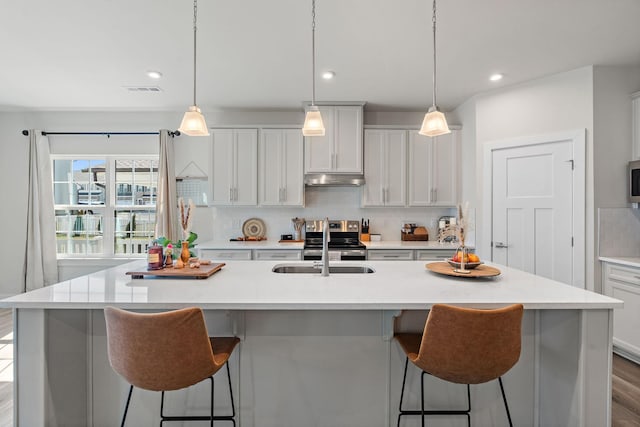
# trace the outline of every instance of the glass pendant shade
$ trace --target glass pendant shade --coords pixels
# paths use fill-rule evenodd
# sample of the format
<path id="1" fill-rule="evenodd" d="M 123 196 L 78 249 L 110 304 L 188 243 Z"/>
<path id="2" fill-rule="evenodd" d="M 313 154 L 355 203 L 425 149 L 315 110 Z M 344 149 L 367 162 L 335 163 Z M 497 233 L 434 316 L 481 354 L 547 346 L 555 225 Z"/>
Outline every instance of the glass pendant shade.
<path id="1" fill-rule="evenodd" d="M 198 107 L 194 105 L 195 106 L 190 106 L 188 111 L 184 115 L 180 126 L 178 130 L 182 133 L 189 136 L 208 136 L 209 132 L 203 115 Z"/>
<path id="2" fill-rule="evenodd" d="M 419 134 L 427 136 L 433 137 L 450 133 L 445 116 L 442 112 L 438 111 L 437 107 L 434 106 L 429 109 L 424 118 Z"/>
<path id="3" fill-rule="evenodd" d="M 306 114 L 304 123 L 302 131 L 304 136 L 325 136 L 325 130 L 321 114 L 317 106 L 311 106 Z"/>

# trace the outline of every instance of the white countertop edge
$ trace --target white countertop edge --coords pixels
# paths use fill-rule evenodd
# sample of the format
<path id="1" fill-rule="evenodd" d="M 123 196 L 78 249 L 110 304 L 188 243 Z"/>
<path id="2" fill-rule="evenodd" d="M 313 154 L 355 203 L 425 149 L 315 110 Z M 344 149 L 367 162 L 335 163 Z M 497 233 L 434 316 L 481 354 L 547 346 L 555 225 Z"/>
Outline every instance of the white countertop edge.
<path id="1" fill-rule="evenodd" d="M 205 310 L 236 311 L 305 311 L 309 310 L 320 311 L 390 311 L 413 310 L 428 310 L 433 304 L 448 304 L 460 307 L 467 307 L 483 309 L 499 308 L 515 302 L 480 303 L 449 301 L 442 301 L 427 303 L 416 303 L 397 305 L 392 304 L 362 303 L 346 303 L 342 304 L 330 303 L 243 303 L 236 304 L 230 303 L 206 303 L 202 304 L 194 303 L 98 303 L 61 303 L 54 306 L 48 304 L 28 302 L 6 302 L 0 301 L 0 308 L 25 309 L 81 310 L 102 310 L 107 307 L 114 306 L 123 309 L 150 310 L 170 310 L 191 307 L 199 307 Z M 579 302 L 573 303 L 555 303 L 551 306 L 548 302 L 532 303 L 524 303 L 524 310 L 531 310 L 602 309 L 623 308 L 623 301 L 618 302 L 586 303 Z"/>
<path id="2" fill-rule="evenodd" d="M 640 268 L 640 257 L 599 257 L 599 260 L 603 262 L 607 262 Z"/>

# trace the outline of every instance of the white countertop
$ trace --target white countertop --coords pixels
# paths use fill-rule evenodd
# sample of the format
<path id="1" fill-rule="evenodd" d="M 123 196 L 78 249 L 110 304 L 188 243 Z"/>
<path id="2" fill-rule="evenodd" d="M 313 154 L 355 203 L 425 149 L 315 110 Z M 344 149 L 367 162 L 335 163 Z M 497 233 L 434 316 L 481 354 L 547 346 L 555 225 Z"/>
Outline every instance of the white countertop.
<path id="1" fill-rule="evenodd" d="M 263 249 L 267 250 L 274 249 L 290 249 L 299 250 L 303 249 L 304 242 L 290 242 L 282 243 L 278 241 L 271 241 L 267 240 L 259 241 L 230 241 L 209 241 L 197 244 L 196 249 L 220 249 L 224 250 L 235 249 Z M 454 251 L 459 245 L 455 243 L 440 243 L 436 241 L 381 241 L 379 242 L 363 242 L 368 249 L 389 249 L 432 250 L 444 249 Z"/>
<path id="2" fill-rule="evenodd" d="M 219 240 L 217 241 L 208 241 L 203 243 L 199 243 L 196 245 L 196 249 L 220 249 L 224 250 L 237 249 L 247 250 L 248 249 L 286 249 L 303 250 L 303 242 L 291 242 L 281 243 L 277 241 L 264 240 L 260 241 L 239 241 Z"/>
<path id="3" fill-rule="evenodd" d="M 440 243 L 437 241 L 381 241 L 379 242 L 363 242 L 368 249 L 399 249 L 422 250 L 449 250 L 453 251 L 460 246 L 456 243 Z"/>
<path id="4" fill-rule="evenodd" d="M 333 274 L 327 278 L 316 274 L 277 274 L 270 270 L 278 263 L 273 261 L 231 261 L 219 272 L 207 279 L 132 279 L 126 272 L 147 268 L 145 261 L 135 261 L 6 299 L 0 301 L 0 307 L 23 308 L 71 309 L 103 308 L 110 305 L 134 309 L 166 309 L 190 306 L 199 306 L 205 309 L 252 310 L 378 310 L 425 309 L 436 303 L 442 303 L 487 308 L 519 302 L 524 304 L 526 309 L 607 309 L 623 306 L 621 301 L 503 266 L 497 266 L 502 271 L 502 275 L 489 279 L 457 278 L 437 274 L 425 269 L 425 261 L 395 262 L 391 261 L 335 262 L 331 264 L 368 265 L 376 270 L 371 274 Z"/>
<path id="5" fill-rule="evenodd" d="M 633 267 L 640 268 L 640 257 L 599 257 L 599 261 L 614 263 L 628 266 Z"/>

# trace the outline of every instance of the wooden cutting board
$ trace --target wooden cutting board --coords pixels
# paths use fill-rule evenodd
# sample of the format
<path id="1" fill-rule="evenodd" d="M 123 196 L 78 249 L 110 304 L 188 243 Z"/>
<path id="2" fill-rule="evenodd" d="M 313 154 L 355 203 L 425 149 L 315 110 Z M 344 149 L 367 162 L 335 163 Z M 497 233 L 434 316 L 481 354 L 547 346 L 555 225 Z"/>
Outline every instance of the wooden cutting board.
<path id="1" fill-rule="evenodd" d="M 214 263 L 207 265 L 202 265 L 198 268 L 188 268 L 188 267 L 180 269 L 172 268 L 164 268 L 160 270 L 154 270 L 132 271 L 126 272 L 127 275 L 131 275 L 133 279 L 141 279 L 147 277 L 167 277 L 183 279 L 193 278 L 196 279 L 204 279 L 209 277 L 218 271 L 221 270 L 225 263 Z"/>
<path id="2" fill-rule="evenodd" d="M 497 276 L 497 275 L 501 274 L 500 270 L 496 268 L 484 265 L 481 265 L 470 271 L 470 273 L 460 273 L 456 272 L 454 268 L 446 262 L 434 262 L 426 264 L 427 269 L 436 273 L 452 276 L 459 277 L 472 277 L 472 278 Z"/>

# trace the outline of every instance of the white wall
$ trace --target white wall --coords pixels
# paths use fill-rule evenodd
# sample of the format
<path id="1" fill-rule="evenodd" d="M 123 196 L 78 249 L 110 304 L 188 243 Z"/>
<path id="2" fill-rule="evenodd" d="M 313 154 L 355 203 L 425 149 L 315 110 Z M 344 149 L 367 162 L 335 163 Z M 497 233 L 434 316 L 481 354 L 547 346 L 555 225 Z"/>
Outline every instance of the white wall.
<path id="1" fill-rule="evenodd" d="M 593 131 L 594 149 L 594 185 L 595 195 L 594 199 L 595 207 L 628 207 L 627 166 L 628 161 L 632 160 L 632 121 L 631 94 L 640 90 L 640 67 L 609 67 L 595 66 L 594 71 L 594 127 Z"/>
<path id="2" fill-rule="evenodd" d="M 463 170 L 471 170 L 475 167 L 475 180 L 477 223 L 481 224 L 488 219 L 482 217 L 482 208 L 488 197 L 482 193 L 483 173 L 483 150 L 486 143 L 528 136 L 549 134 L 570 130 L 587 129 L 587 194 L 586 220 L 588 225 L 585 231 L 587 260 L 594 259 L 594 238 L 593 171 L 590 165 L 593 157 L 592 149 L 593 133 L 593 71 L 591 66 L 528 82 L 521 85 L 506 87 L 479 95 L 457 109 L 454 113 L 464 125 L 463 144 L 467 149 L 475 142 L 475 159 L 463 155 Z M 593 283 L 593 263 L 587 262 L 586 280 L 588 285 Z M 490 239 L 490 236 L 484 236 L 480 227 L 476 233 L 477 246 L 481 246 L 484 239 Z M 475 132 L 469 130 L 473 123 L 475 127 Z M 465 185 L 463 191 L 468 191 L 469 186 Z M 472 143 L 468 138 L 474 138 Z"/>

